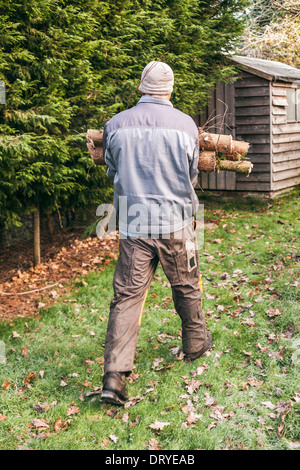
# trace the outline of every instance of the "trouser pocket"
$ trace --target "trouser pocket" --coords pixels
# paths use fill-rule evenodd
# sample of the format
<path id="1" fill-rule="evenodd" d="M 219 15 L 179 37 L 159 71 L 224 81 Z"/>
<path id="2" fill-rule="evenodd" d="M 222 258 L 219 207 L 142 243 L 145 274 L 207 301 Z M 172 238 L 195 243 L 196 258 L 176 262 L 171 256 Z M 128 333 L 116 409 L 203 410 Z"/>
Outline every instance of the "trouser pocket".
<path id="1" fill-rule="evenodd" d="M 186 240 L 185 247 L 186 251 L 187 271 L 190 272 L 197 267 L 196 247 L 196 245 L 194 241 L 192 240 Z"/>

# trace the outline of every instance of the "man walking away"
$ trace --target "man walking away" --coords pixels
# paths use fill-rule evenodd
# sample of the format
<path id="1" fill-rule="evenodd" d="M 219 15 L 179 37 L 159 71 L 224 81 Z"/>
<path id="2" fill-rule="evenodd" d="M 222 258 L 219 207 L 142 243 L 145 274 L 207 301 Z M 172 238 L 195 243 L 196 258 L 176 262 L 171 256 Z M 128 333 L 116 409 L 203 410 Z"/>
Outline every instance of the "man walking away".
<path id="1" fill-rule="evenodd" d="M 113 280 L 114 296 L 111 303 L 106 338 L 102 402 L 124 405 L 128 397 L 126 390 L 126 378 L 132 370 L 144 302 L 159 261 L 171 285 L 174 304 L 182 323 L 182 339 L 183 351 L 187 360 L 195 360 L 212 347 L 212 335 L 207 330 L 201 306 L 201 294 L 199 283 L 198 251 L 193 226 L 198 200 L 194 190 L 198 174 L 199 144 L 198 129 L 191 117 L 174 108 L 170 100 L 174 82 L 173 71 L 166 63 L 152 61 L 143 70 L 139 90 L 143 95 L 136 106 L 114 116 L 104 127 L 103 146 L 108 176 L 114 180 L 114 206 L 118 215 L 120 236 L 119 255 Z"/>

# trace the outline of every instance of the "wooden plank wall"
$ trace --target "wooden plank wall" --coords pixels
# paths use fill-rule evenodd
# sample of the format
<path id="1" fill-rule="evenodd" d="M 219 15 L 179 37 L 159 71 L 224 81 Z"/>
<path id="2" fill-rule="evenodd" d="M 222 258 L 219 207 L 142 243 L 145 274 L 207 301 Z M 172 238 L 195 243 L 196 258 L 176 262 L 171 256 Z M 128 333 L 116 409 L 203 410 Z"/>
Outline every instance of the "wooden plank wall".
<path id="1" fill-rule="evenodd" d="M 205 126 L 205 129 L 212 133 L 220 133 L 235 136 L 234 131 L 235 122 L 234 111 L 234 84 L 228 84 L 220 83 L 213 91 L 208 105 L 204 107 L 199 117 L 199 126 Z M 218 172 L 220 173 L 215 172 L 207 174 L 202 172 L 199 176 L 199 184 L 202 189 L 213 190 L 236 190 L 236 173 L 225 171 Z M 226 108 L 226 104 L 228 107 L 222 128 L 221 127 L 223 118 Z"/>
<path id="2" fill-rule="evenodd" d="M 267 192 L 271 190 L 270 141 L 270 82 L 265 79 L 246 72 L 242 72 L 239 79 L 234 83 L 235 93 L 235 136 L 236 140 L 244 140 L 250 142 L 250 148 L 247 157 L 253 164 L 254 166 L 249 177 L 242 175 L 236 175 L 236 191 L 262 191 Z"/>
<path id="3" fill-rule="evenodd" d="M 275 82 L 271 85 L 272 99 L 272 180 L 271 187 L 274 192 L 300 184 L 300 122 L 287 122 L 286 112 L 287 108 L 286 92 L 287 88 L 293 86 L 290 84 Z"/>

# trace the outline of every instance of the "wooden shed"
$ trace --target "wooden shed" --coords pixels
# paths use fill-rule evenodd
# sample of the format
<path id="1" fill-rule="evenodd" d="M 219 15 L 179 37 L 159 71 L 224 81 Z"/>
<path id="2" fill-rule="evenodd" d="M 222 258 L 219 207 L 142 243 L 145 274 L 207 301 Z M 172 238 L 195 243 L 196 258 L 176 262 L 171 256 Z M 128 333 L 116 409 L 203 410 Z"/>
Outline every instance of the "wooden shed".
<path id="1" fill-rule="evenodd" d="M 234 191 L 242 194 L 249 193 L 256 193 L 265 194 L 272 197 L 294 187 L 300 183 L 300 69 L 278 62 L 234 55 L 233 60 L 239 71 L 238 79 L 232 84 L 221 83 L 214 89 L 208 105 L 202 110 L 199 119 L 199 125 L 204 126 L 213 133 L 231 134 L 235 140 L 244 140 L 250 142 L 248 158 L 254 165 L 252 172 L 248 177 L 230 172 L 223 172 L 207 174 L 201 173 L 199 177 L 200 188 L 217 193 L 221 191 Z"/>

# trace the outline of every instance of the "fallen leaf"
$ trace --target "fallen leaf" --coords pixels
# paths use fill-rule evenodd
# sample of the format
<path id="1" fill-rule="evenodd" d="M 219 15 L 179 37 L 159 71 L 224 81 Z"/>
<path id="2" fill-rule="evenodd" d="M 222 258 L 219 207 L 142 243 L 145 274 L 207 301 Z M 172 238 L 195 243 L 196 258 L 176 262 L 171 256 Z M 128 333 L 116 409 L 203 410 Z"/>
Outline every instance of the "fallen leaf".
<path id="1" fill-rule="evenodd" d="M 208 407 L 215 405 L 216 405 L 216 400 L 206 392 L 205 391 L 206 402 L 205 400 L 205 405 Z"/>
<path id="2" fill-rule="evenodd" d="M 254 364 L 261 369 L 263 369 L 263 367 L 261 359 L 258 359 L 254 361 Z"/>
<path id="3" fill-rule="evenodd" d="M 281 422 L 279 427 L 278 428 L 278 437 L 281 438 L 283 437 L 284 422 L 287 415 L 290 410 L 289 407 L 283 414 L 281 418 Z"/>
<path id="4" fill-rule="evenodd" d="M 112 434 L 110 435 L 109 436 L 109 437 L 113 442 L 117 443 L 118 439 L 118 437 Z"/>
<path id="5" fill-rule="evenodd" d="M 198 420 L 198 419 L 202 417 L 202 415 L 196 414 L 192 411 L 191 410 L 188 414 L 187 418 L 186 416 L 186 421 L 189 427 L 192 424 L 196 423 Z"/>
<path id="6" fill-rule="evenodd" d="M 267 354 L 269 355 L 267 356 L 272 357 L 278 360 L 282 360 L 284 356 L 284 354 L 282 350 L 280 351 L 272 351 Z"/>
<path id="7" fill-rule="evenodd" d="M 139 379 L 140 374 L 138 373 L 131 373 L 129 377 L 128 378 L 128 382 L 131 383 Z"/>
<path id="8" fill-rule="evenodd" d="M 170 349 L 173 355 L 177 355 L 179 353 L 180 349 L 180 347 L 178 346 Z"/>
<path id="9" fill-rule="evenodd" d="M 245 355 L 249 356 L 252 356 L 252 352 L 250 352 L 244 350 L 242 351 Z"/>
<path id="10" fill-rule="evenodd" d="M 282 315 L 281 314 L 281 313 L 278 308 L 271 308 L 266 311 L 267 315 L 271 318 L 278 316 Z"/>
<path id="11" fill-rule="evenodd" d="M 10 385 L 10 382 L 9 384 L 8 379 L 5 379 L 4 384 L 3 382 L 2 387 L 4 390 L 8 390 Z"/>
<path id="12" fill-rule="evenodd" d="M 49 426 L 46 422 L 46 420 L 42 419 L 33 419 L 31 423 L 27 425 L 29 426 L 29 427 L 37 429 L 45 429 L 49 428 Z"/>
<path id="13" fill-rule="evenodd" d="M 143 397 L 139 395 L 135 397 L 130 397 L 127 401 L 125 405 L 125 408 L 127 408 L 131 407 L 135 405 L 141 401 L 145 399 L 145 397 Z"/>
<path id="14" fill-rule="evenodd" d="M 24 348 L 23 346 L 21 349 L 21 354 L 24 358 L 25 356 L 25 359 L 29 359 L 28 351 L 28 347 Z"/>
<path id="15" fill-rule="evenodd" d="M 63 421 L 62 418 L 58 418 L 54 425 L 54 430 L 56 433 L 61 431 L 62 430 L 66 430 L 68 426 L 68 424 L 72 422 L 72 420 L 68 419 L 70 420 Z"/>
<path id="16" fill-rule="evenodd" d="M 5 421 L 7 419 L 6 415 L 1 415 L 0 413 L 0 422 Z"/>
<path id="17" fill-rule="evenodd" d="M 264 381 L 262 380 L 248 380 L 246 383 L 251 386 L 254 387 L 258 387 L 263 385 Z"/>
<path id="18" fill-rule="evenodd" d="M 204 383 L 198 380 L 192 379 L 192 380 L 190 383 L 187 379 L 185 382 L 187 384 L 186 387 L 187 392 L 191 395 L 192 394 Z"/>
<path id="19" fill-rule="evenodd" d="M 183 412 L 183 413 L 188 414 L 190 412 L 194 412 L 195 410 L 195 408 L 191 400 L 189 400 L 191 399 L 187 400 L 187 404 L 182 406 L 182 408 L 181 408 Z"/>
<path id="20" fill-rule="evenodd" d="M 164 361 L 164 359 L 160 357 L 156 358 L 153 362 L 152 367 L 152 369 L 156 369 L 159 365 L 160 363 Z"/>
<path id="21" fill-rule="evenodd" d="M 222 414 L 225 408 L 226 407 L 220 406 L 215 406 L 210 416 L 218 420 L 222 420 L 224 419 L 223 414 Z"/>
<path id="22" fill-rule="evenodd" d="M 207 370 L 208 366 L 206 363 L 203 363 L 203 365 L 198 367 L 195 372 L 194 370 L 192 373 L 193 376 L 199 375 L 197 376 L 200 376 Z"/>
<path id="23" fill-rule="evenodd" d="M 209 430 L 217 426 L 218 422 L 217 421 L 213 421 L 212 424 L 211 422 L 207 428 L 207 430 Z"/>
<path id="24" fill-rule="evenodd" d="M 67 412 L 67 416 L 69 416 L 80 413 L 80 409 L 74 404 L 73 405 L 71 404 L 70 408 L 68 408 Z"/>
<path id="25" fill-rule="evenodd" d="M 267 401 L 263 402 L 261 402 L 262 405 L 270 409 L 274 409 L 277 407 L 271 403 L 273 402 Z"/>
<path id="26" fill-rule="evenodd" d="M 161 430 L 165 427 L 171 424 L 169 422 L 165 422 L 155 421 L 155 423 L 154 424 L 150 424 L 149 428 L 156 430 Z"/>
<path id="27" fill-rule="evenodd" d="M 153 438 L 148 441 L 148 450 L 162 450 L 162 446 L 159 445 L 157 440 Z"/>
<path id="28" fill-rule="evenodd" d="M 30 372 L 27 378 L 23 380 L 23 384 L 28 384 L 37 378 L 37 375 L 35 373 L 31 372 Z"/>
<path id="29" fill-rule="evenodd" d="M 88 387 L 92 385 L 92 383 L 87 381 L 86 379 L 82 384 L 84 387 Z"/>
<path id="30" fill-rule="evenodd" d="M 205 297 L 206 295 L 207 300 L 214 300 L 215 298 L 215 297 L 205 292 Z"/>
<path id="31" fill-rule="evenodd" d="M 21 338 L 21 336 L 15 331 L 13 331 L 12 334 L 13 338 Z"/>
<path id="32" fill-rule="evenodd" d="M 39 412 L 44 412 L 48 410 L 50 408 L 56 405 L 57 403 L 57 401 L 56 400 L 49 404 L 47 402 L 35 404 L 33 405 L 33 409 L 34 409 Z"/>
<path id="33" fill-rule="evenodd" d="M 137 425 L 138 423 L 139 425 L 139 420 L 138 416 L 137 416 L 134 422 L 130 422 L 129 425 L 129 427 L 133 427 Z"/>
<path id="34" fill-rule="evenodd" d="M 103 447 L 109 447 L 110 446 L 110 442 L 106 439 L 103 439 L 102 444 Z"/>

